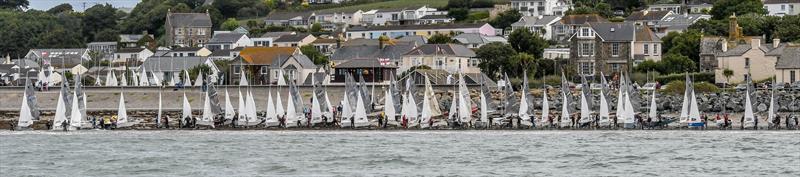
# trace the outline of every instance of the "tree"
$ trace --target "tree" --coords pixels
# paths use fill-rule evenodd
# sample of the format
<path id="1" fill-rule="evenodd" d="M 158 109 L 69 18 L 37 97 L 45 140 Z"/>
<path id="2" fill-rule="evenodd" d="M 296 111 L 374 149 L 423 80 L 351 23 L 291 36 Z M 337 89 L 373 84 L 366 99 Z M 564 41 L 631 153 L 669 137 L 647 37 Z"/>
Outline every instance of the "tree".
<path id="1" fill-rule="evenodd" d="M 701 31 L 705 34 L 707 35 L 718 36 L 727 36 L 728 34 L 728 21 L 726 20 L 711 20 L 701 19 L 696 22 L 688 27 L 688 29 L 692 29 L 694 30 Z"/>
<path id="2" fill-rule="evenodd" d="M 119 33 L 117 30 L 111 29 L 104 29 L 104 30 L 97 32 L 93 37 L 94 41 L 108 41 L 115 42 L 119 41 Z"/>
<path id="3" fill-rule="evenodd" d="M 481 61 L 479 65 L 478 65 L 482 72 L 491 78 L 496 79 L 507 69 L 509 58 L 517 53 L 511 46 L 511 45 L 498 42 L 493 42 L 482 46 L 476 50 L 476 58 L 479 58 Z"/>
<path id="4" fill-rule="evenodd" d="M 463 8 L 470 8 L 472 3 L 472 0 L 448 0 L 447 7 L 448 9 Z"/>
<path id="5" fill-rule="evenodd" d="M 0 9 L 8 9 L 21 11 L 25 9 L 29 6 L 29 1 L 27 0 L 3 0 L 1 1 L 0 2 Z"/>
<path id="6" fill-rule="evenodd" d="M 301 52 L 314 62 L 314 64 L 319 65 L 327 64 L 328 62 L 328 57 L 323 54 L 317 50 L 314 46 L 310 45 L 306 45 L 301 47 Z"/>
<path id="7" fill-rule="evenodd" d="M 775 36 L 779 38 L 783 41 L 792 42 L 800 42 L 800 28 L 800 16 L 796 15 L 789 15 L 782 17 L 782 20 L 777 24 L 775 32 Z"/>
<path id="8" fill-rule="evenodd" d="M 238 21 L 234 18 L 229 18 L 221 25 L 223 30 L 230 31 L 234 30 L 239 27 L 239 25 Z"/>
<path id="9" fill-rule="evenodd" d="M 443 34 L 435 34 L 431 36 L 430 36 L 428 40 L 428 44 L 445 44 L 452 43 L 453 41 L 453 40 L 449 35 Z"/>
<path id="10" fill-rule="evenodd" d="M 729 80 L 732 75 L 733 77 L 734 72 L 733 70 L 726 68 L 723 70 L 723 74 L 725 78 L 726 76 L 726 83 L 729 83 Z"/>
<path id="11" fill-rule="evenodd" d="M 668 33 L 665 37 L 662 38 L 662 53 L 668 53 L 677 54 L 689 57 L 693 62 L 699 62 L 700 47 L 700 43 L 702 34 L 698 31 L 694 30 L 689 30 L 682 33 L 672 32 Z"/>
<path id="12" fill-rule="evenodd" d="M 674 53 L 670 53 L 663 56 L 660 62 L 659 67 L 659 73 L 666 74 L 689 72 L 696 71 L 697 66 L 693 61 L 686 56 Z"/>
<path id="13" fill-rule="evenodd" d="M 761 0 L 717 0 L 714 4 L 710 12 L 713 19 L 719 20 L 726 19 L 733 14 L 742 15 L 750 13 L 762 14 L 766 14 L 766 11 Z"/>
<path id="14" fill-rule="evenodd" d="M 83 17 L 83 32 L 84 36 L 88 39 L 93 39 L 98 32 L 106 30 L 106 29 L 115 30 L 118 24 L 117 23 L 118 18 L 117 15 L 117 9 L 109 4 L 100 4 L 93 6 L 85 11 Z"/>
<path id="15" fill-rule="evenodd" d="M 532 55 L 536 58 L 541 58 L 543 55 L 543 49 L 549 47 L 549 43 L 538 35 L 530 31 L 526 27 L 521 29 L 515 30 L 509 35 L 508 41 L 514 49 L 518 52 L 524 52 Z"/>
<path id="16" fill-rule="evenodd" d="M 58 5 L 48 10 L 47 11 L 47 12 L 52 14 L 56 14 L 64 12 L 71 12 L 73 11 L 73 7 L 72 5 L 67 3 L 63 3 L 63 4 Z"/>
<path id="17" fill-rule="evenodd" d="M 510 57 L 509 56 L 508 63 L 510 68 L 514 68 L 513 72 L 509 72 L 514 76 L 517 77 L 521 77 L 527 71 L 528 76 L 529 75 L 534 75 L 536 72 L 535 58 L 531 55 L 523 52 L 520 52 Z"/>
<path id="18" fill-rule="evenodd" d="M 495 28 L 500 29 L 504 29 L 508 28 L 514 23 L 518 21 L 523 16 L 515 9 L 511 9 L 506 11 L 499 14 L 498 15 L 495 19 L 492 19 L 489 23 Z"/>
<path id="19" fill-rule="evenodd" d="M 469 16 L 469 10 L 465 8 L 452 8 L 448 10 L 448 17 L 454 18 L 457 21 L 462 21 L 468 18 Z"/>
<path id="20" fill-rule="evenodd" d="M 316 32 L 314 33 L 322 31 L 322 27 L 321 24 L 318 23 L 314 23 L 311 27 L 310 31 L 312 32 Z"/>

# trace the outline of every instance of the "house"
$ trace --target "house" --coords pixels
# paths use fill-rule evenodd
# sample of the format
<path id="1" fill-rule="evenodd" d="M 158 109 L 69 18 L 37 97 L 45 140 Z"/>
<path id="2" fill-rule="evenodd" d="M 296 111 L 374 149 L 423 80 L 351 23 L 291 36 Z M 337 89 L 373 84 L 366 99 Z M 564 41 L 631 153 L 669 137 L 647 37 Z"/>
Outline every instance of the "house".
<path id="1" fill-rule="evenodd" d="M 711 17 L 710 15 L 702 14 L 670 14 L 656 24 L 651 26 L 660 38 L 671 32 L 684 32 L 689 29 L 687 28 L 698 21 L 702 19 L 710 19 Z"/>
<path id="2" fill-rule="evenodd" d="M 238 83 L 240 76 L 241 78 L 242 70 L 246 72 L 251 84 L 261 84 L 265 85 L 271 83 L 276 83 L 278 78 L 278 72 L 282 69 L 286 69 L 285 73 L 287 78 L 291 78 L 299 83 L 304 80 L 306 76 L 316 68 L 308 58 L 300 52 L 299 48 L 295 47 L 249 47 L 243 49 L 236 61 L 230 64 L 230 68 L 229 80 L 233 83 Z M 288 62 L 297 65 L 285 65 L 286 68 L 282 67 Z"/>
<path id="3" fill-rule="evenodd" d="M 401 16 L 400 23 L 401 25 L 418 24 L 422 24 L 421 19 L 426 16 L 445 16 L 447 15 L 447 11 L 439 11 L 435 8 L 428 7 L 427 5 L 422 5 L 424 6 L 416 7 L 412 7 L 401 10 Z"/>
<path id="4" fill-rule="evenodd" d="M 144 48 L 119 48 L 114 55 L 114 59 L 111 61 L 114 63 L 126 63 L 130 61 L 135 62 L 143 62 L 148 58 L 154 55 L 154 53 L 148 49 Z"/>
<path id="5" fill-rule="evenodd" d="M 89 51 L 97 54 L 99 58 L 106 60 L 111 60 L 114 56 L 114 54 L 117 49 L 117 42 L 92 42 L 87 44 L 87 49 L 88 47 Z"/>
<path id="6" fill-rule="evenodd" d="M 778 83 L 795 83 L 800 81 L 800 46 L 791 46 L 785 48 L 780 56 L 778 56 L 777 61 L 775 67 L 775 76 Z"/>
<path id="7" fill-rule="evenodd" d="M 344 63 L 350 60 L 357 59 L 389 59 L 395 66 L 399 65 L 403 55 L 404 54 L 412 50 L 418 46 L 416 42 L 410 41 L 403 41 L 392 39 L 387 40 L 389 41 L 381 41 L 373 39 L 354 39 L 346 42 L 331 55 L 329 59 L 334 66 L 341 63 Z"/>
<path id="8" fill-rule="evenodd" d="M 451 17 L 450 17 L 447 15 L 426 15 L 420 18 L 419 19 L 419 23 L 417 24 L 433 24 L 452 23 L 455 19 Z"/>
<path id="9" fill-rule="evenodd" d="M 217 78 L 220 73 L 220 69 L 209 59 L 207 57 L 197 56 L 169 57 L 159 57 L 155 56 L 147 58 L 145 61 L 138 69 L 140 73 L 143 69 L 148 72 L 152 72 L 155 77 L 158 77 L 159 81 L 168 82 L 173 78 L 179 78 L 181 73 L 185 70 L 189 70 L 201 65 L 206 65 L 211 69 L 210 74 L 207 70 L 203 72 L 210 75 L 208 78 L 213 82 L 217 82 L 217 80 L 212 78 Z M 196 78 L 190 78 L 193 80 Z"/>
<path id="10" fill-rule="evenodd" d="M 520 20 L 512 24 L 512 30 L 523 29 L 527 29 L 530 31 L 539 35 L 546 40 L 550 40 L 554 38 L 554 34 L 555 28 L 554 24 L 561 20 L 561 16 L 523 16 Z"/>
<path id="11" fill-rule="evenodd" d="M 249 30 L 243 26 L 240 26 L 235 29 L 230 32 L 234 33 L 249 34 Z"/>
<path id="12" fill-rule="evenodd" d="M 571 43 L 569 52 L 570 56 L 570 62 L 574 63 L 580 75 L 593 76 L 599 72 L 610 73 L 625 71 L 639 63 L 645 60 L 652 60 L 656 61 L 660 60 L 661 49 L 660 45 L 661 41 L 646 25 L 638 25 L 629 22 L 619 23 L 602 22 L 600 23 L 589 23 L 589 25 L 577 28 L 577 32 L 570 38 Z"/>
<path id="13" fill-rule="evenodd" d="M 340 44 L 340 41 L 336 39 L 326 38 L 317 38 L 312 44 L 319 52 L 327 56 L 330 56 Z"/>
<path id="14" fill-rule="evenodd" d="M 26 59 L 52 66 L 59 71 L 64 71 L 69 69 L 86 61 L 91 61 L 91 58 L 89 54 L 89 50 L 85 48 L 72 48 L 66 49 L 30 49 L 28 53 L 25 56 L 25 60 Z"/>
<path id="15" fill-rule="evenodd" d="M 763 0 L 764 8 L 768 11 L 768 15 L 775 16 L 796 15 L 800 14 L 800 0 Z"/>
<path id="16" fill-rule="evenodd" d="M 240 52 L 245 48 L 243 47 L 236 47 L 238 48 L 230 49 L 225 49 L 214 51 L 207 57 L 213 61 L 223 60 L 224 61 L 229 61 L 234 59 L 239 56 Z"/>
<path id="17" fill-rule="evenodd" d="M 703 2 L 699 1 L 695 2 L 692 2 L 686 5 L 689 10 L 689 13 L 694 14 L 707 14 L 712 9 L 713 5 L 713 1 L 711 2 Z"/>
<path id="18" fill-rule="evenodd" d="M 309 28 L 311 17 L 315 16 L 315 12 L 298 12 L 276 11 L 272 11 L 264 20 L 266 26 L 289 26 L 297 28 Z"/>
<path id="19" fill-rule="evenodd" d="M 364 11 L 360 10 L 353 10 L 349 11 L 345 11 L 327 12 L 322 12 L 315 14 L 312 18 L 314 23 L 327 24 L 332 24 L 355 25 L 361 25 L 362 20 Z M 332 29 L 325 29 L 330 31 L 334 29 Z"/>
<path id="20" fill-rule="evenodd" d="M 347 0 L 308 0 L 308 3 L 311 4 L 338 4 L 342 2 L 344 2 Z"/>
<path id="21" fill-rule="evenodd" d="M 359 75 L 363 77 L 365 82 L 376 83 L 387 83 L 391 81 L 391 77 L 396 75 L 397 66 L 387 60 L 376 59 L 374 58 L 372 59 L 357 59 L 349 60 L 340 64 L 336 65 L 334 68 L 334 77 L 332 82 L 337 83 L 344 83 L 346 75 L 350 75 L 356 78 L 360 78 Z"/>
<path id="22" fill-rule="evenodd" d="M 659 22 L 663 20 L 668 16 L 672 14 L 675 14 L 671 11 L 653 11 L 643 10 L 645 11 L 641 11 L 633 12 L 632 14 L 625 18 L 625 22 L 632 22 L 638 25 L 647 25 L 652 27 L 658 25 Z"/>
<path id="23" fill-rule="evenodd" d="M 393 8 L 387 8 L 367 11 L 362 13 L 361 24 L 368 25 L 375 25 L 379 26 L 390 25 L 402 25 L 417 24 L 421 24 L 423 23 L 419 20 L 423 17 L 429 15 L 447 15 L 447 11 L 438 11 L 437 9 L 429 7 L 425 5 L 417 7 Z"/>
<path id="24" fill-rule="evenodd" d="M 462 45 L 454 44 L 424 44 L 408 52 L 402 56 L 402 61 L 398 69 L 398 72 L 404 72 L 414 67 L 423 65 L 428 66 L 432 69 L 441 69 L 453 73 L 463 72 L 464 73 L 479 73 L 480 71 L 478 64 L 480 63 L 479 59 L 475 58 L 475 52 Z"/>
<path id="25" fill-rule="evenodd" d="M 273 41 L 273 46 L 280 47 L 297 47 L 304 46 L 310 44 L 316 40 L 316 36 L 315 38 L 312 34 L 304 33 L 300 33 L 302 34 L 286 35 L 281 36 Z"/>
<path id="26" fill-rule="evenodd" d="M 152 34 L 148 34 L 147 31 L 144 31 L 143 34 L 120 34 L 119 36 L 119 40 L 117 46 L 121 48 L 137 48 L 141 47 L 154 48 L 157 46 L 157 42 L 155 38 Z"/>
<path id="27" fill-rule="evenodd" d="M 448 34 L 471 33 L 478 33 L 489 36 L 495 36 L 495 29 L 487 23 L 479 24 L 447 24 L 425 25 L 409 25 L 387 26 L 377 26 L 355 27 L 349 29 L 346 33 L 347 39 L 356 39 L 360 38 L 373 39 L 377 39 L 381 36 L 385 35 L 391 38 L 397 38 L 410 35 L 418 35 L 427 37 L 436 34 Z"/>
<path id="28" fill-rule="evenodd" d="M 786 44 L 781 44 L 779 39 L 774 39 L 771 46 L 763 43 L 762 37 L 758 36 L 743 36 L 741 29 L 738 25 L 736 15 L 729 16 L 729 35 L 727 38 L 717 37 L 703 37 L 701 45 L 701 70 L 712 70 L 715 74 L 715 83 L 725 83 L 729 84 L 745 82 L 749 76 L 753 81 L 762 80 L 775 76 L 776 68 L 776 63 L 786 47 Z M 734 74 L 727 78 L 724 74 L 725 70 L 732 70 Z M 707 65 L 713 61 L 713 65 Z"/>
<path id="29" fill-rule="evenodd" d="M 472 49 L 476 49 L 486 44 L 494 42 L 498 42 L 506 44 L 509 42 L 504 38 L 500 36 L 488 36 L 476 33 L 462 33 L 452 38 L 468 48 Z"/>
<path id="30" fill-rule="evenodd" d="M 254 42 L 245 34 L 233 32 L 227 32 L 223 33 L 215 33 L 211 40 L 206 44 L 206 48 L 212 51 L 223 50 L 231 49 L 239 47 L 243 47 L 254 46 Z"/>
<path id="31" fill-rule="evenodd" d="M 571 15 L 563 16 L 560 21 L 559 21 L 553 25 L 555 28 L 554 33 L 552 39 L 560 42 L 561 43 L 567 43 L 569 38 L 580 28 L 585 27 L 589 27 L 589 23 L 607 22 L 609 21 L 599 15 L 595 14 L 583 14 L 581 15 Z"/>
<path id="32" fill-rule="evenodd" d="M 254 46 L 258 46 L 269 47 L 274 46 L 274 40 L 284 35 L 293 35 L 297 33 L 295 32 L 266 32 L 268 33 L 264 33 L 262 36 L 255 38 L 251 38 L 254 44 Z"/>
<path id="33" fill-rule="evenodd" d="M 684 7 L 685 8 L 683 4 L 652 4 L 647 7 L 646 11 L 670 11 L 671 13 L 678 14 L 682 14 L 687 11 L 684 10 Z"/>
<path id="34" fill-rule="evenodd" d="M 204 13 L 173 13 L 169 9 L 166 16 L 165 28 L 166 46 L 178 46 L 193 47 L 202 46 L 211 39 L 213 23 L 208 12 Z"/>
<path id="35" fill-rule="evenodd" d="M 571 1 L 557 0 L 511 0 L 511 8 L 517 10 L 524 16 L 535 16 L 546 15 L 563 16 L 567 10 L 571 9 L 573 7 L 569 2 Z"/>
<path id="36" fill-rule="evenodd" d="M 545 48 L 543 52 L 543 58 L 548 59 L 554 60 L 569 59 L 570 55 L 570 48 Z"/>
<path id="37" fill-rule="evenodd" d="M 179 47 L 171 50 L 162 55 L 158 55 L 160 56 L 177 57 L 181 57 L 188 56 L 186 57 L 200 56 L 204 57 L 209 56 L 212 52 L 206 48 L 204 47 Z"/>
<path id="38" fill-rule="evenodd" d="M 489 10 L 489 19 L 493 19 L 496 18 L 499 14 L 511 9 L 511 8 L 510 4 L 495 4 L 491 10 Z"/>

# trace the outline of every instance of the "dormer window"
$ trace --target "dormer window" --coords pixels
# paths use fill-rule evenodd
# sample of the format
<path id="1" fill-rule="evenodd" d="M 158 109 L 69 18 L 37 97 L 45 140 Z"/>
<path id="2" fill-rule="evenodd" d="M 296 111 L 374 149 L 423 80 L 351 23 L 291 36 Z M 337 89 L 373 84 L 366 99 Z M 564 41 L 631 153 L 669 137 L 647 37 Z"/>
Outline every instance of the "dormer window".
<path id="1" fill-rule="evenodd" d="M 594 35 L 591 30 L 591 29 L 587 27 L 583 27 L 581 28 L 580 28 L 579 32 L 578 37 L 594 37 Z"/>

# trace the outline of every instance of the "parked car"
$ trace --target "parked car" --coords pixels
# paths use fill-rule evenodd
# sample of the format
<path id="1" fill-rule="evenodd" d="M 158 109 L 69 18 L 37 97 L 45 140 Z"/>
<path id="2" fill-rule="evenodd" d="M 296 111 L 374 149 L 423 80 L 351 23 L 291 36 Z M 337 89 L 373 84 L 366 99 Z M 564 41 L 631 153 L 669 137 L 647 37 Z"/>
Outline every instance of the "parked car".
<path id="1" fill-rule="evenodd" d="M 644 84 L 641 88 L 643 90 L 655 90 L 657 87 L 657 83 L 653 82 L 648 83 Z"/>
<path id="2" fill-rule="evenodd" d="M 734 88 L 738 91 L 743 91 L 747 90 L 747 84 L 739 84 Z"/>
<path id="3" fill-rule="evenodd" d="M 772 84 L 773 87 L 770 87 L 772 88 L 774 87 L 776 89 L 780 90 L 785 89 L 785 85 L 787 84 L 784 83 L 779 83 L 775 84 Z"/>

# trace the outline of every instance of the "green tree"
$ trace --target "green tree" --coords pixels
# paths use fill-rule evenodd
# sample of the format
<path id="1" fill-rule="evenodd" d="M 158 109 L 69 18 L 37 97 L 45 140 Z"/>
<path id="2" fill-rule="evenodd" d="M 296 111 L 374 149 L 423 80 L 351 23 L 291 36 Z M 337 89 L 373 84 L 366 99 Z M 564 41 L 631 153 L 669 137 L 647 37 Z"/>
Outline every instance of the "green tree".
<path id="1" fill-rule="evenodd" d="M 320 32 L 322 31 L 322 27 L 321 24 L 317 23 L 314 23 L 311 28 L 310 31 L 315 33 Z"/>
<path id="2" fill-rule="evenodd" d="M 483 73 L 491 78 L 495 79 L 499 78 L 502 74 L 507 69 L 509 58 L 517 53 L 511 45 L 498 42 L 493 42 L 482 46 L 476 50 L 476 58 L 479 58 L 481 61 L 479 67 Z"/>
<path id="3" fill-rule="evenodd" d="M 448 35 L 444 34 L 439 33 L 441 34 L 435 34 L 429 37 L 428 42 L 428 44 L 444 44 L 453 43 L 453 39 Z"/>
<path id="4" fill-rule="evenodd" d="M 239 27 L 239 25 L 238 21 L 234 18 L 228 18 L 222 25 L 222 29 L 227 31 L 231 31 Z"/>
<path id="5" fill-rule="evenodd" d="M 530 31 L 526 28 L 515 30 L 509 35 L 508 41 L 514 49 L 518 52 L 524 52 L 532 55 L 536 58 L 541 58 L 543 55 L 543 50 L 549 46 L 548 41 L 542 38 L 537 34 Z"/>
<path id="6" fill-rule="evenodd" d="M 733 14 L 742 15 L 750 13 L 762 14 L 766 14 L 766 11 L 761 0 L 716 0 L 710 12 L 713 19 L 721 20 L 726 19 Z"/>
<path id="7" fill-rule="evenodd" d="M 448 17 L 454 18 L 457 21 L 462 21 L 468 18 L 469 16 L 469 10 L 465 8 L 452 8 L 448 10 Z"/>
<path id="8" fill-rule="evenodd" d="M 670 53 L 663 56 L 660 62 L 659 67 L 659 73 L 666 74 L 689 72 L 696 71 L 697 67 L 695 63 L 689 57 L 674 53 Z"/>
<path id="9" fill-rule="evenodd" d="M 29 6 L 29 1 L 27 0 L 4 0 L 0 1 L 0 9 L 9 9 L 21 11 Z"/>
<path id="10" fill-rule="evenodd" d="M 472 0 L 448 0 L 447 7 L 448 9 L 465 8 L 470 8 L 472 3 Z"/>
<path id="11" fill-rule="evenodd" d="M 694 30 L 689 30 L 682 33 L 672 32 L 668 33 L 665 37 L 662 38 L 662 53 L 666 53 L 679 54 L 684 56 L 688 56 L 691 60 L 695 62 L 699 62 L 700 44 L 702 34 L 698 31 Z"/>
<path id="12" fill-rule="evenodd" d="M 119 41 L 119 33 L 117 30 L 113 29 L 104 29 L 104 30 L 97 32 L 93 37 L 95 42 L 96 41 L 100 41 L 115 42 Z"/>
<path id="13" fill-rule="evenodd" d="M 701 31 L 705 34 L 707 35 L 718 36 L 727 36 L 728 34 L 728 21 L 726 20 L 711 20 L 701 19 L 696 22 L 688 27 L 690 29 Z"/>
<path id="14" fill-rule="evenodd" d="M 103 31 L 108 29 L 115 30 L 117 26 L 117 20 L 119 20 L 119 17 L 117 17 L 117 9 L 113 7 L 109 4 L 100 4 L 93 6 L 85 11 L 83 17 L 83 33 L 86 38 L 91 40 L 95 37 L 98 32 Z"/>
<path id="15" fill-rule="evenodd" d="M 63 4 L 58 5 L 48 10 L 47 11 L 47 12 L 52 14 L 56 14 L 64 12 L 73 12 L 73 7 L 72 5 L 67 3 L 63 3 Z"/>
<path id="16" fill-rule="evenodd" d="M 508 28 L 514 23 L 518 21 L 522 16 L 516 9 L 511 9 L 506 11 L 499 14 L 498 15 L 495 19 L 492 19 L 489 23 L 495 28 L 500 29 L 504 29 Z"/>
<path id="17" fill-rule="evenodd" d="M 317 50 L 314 46 L 310 45 L 306 45 L 301 47 L 301 52 L 314 62 L 316 65 L 320 65 L 327 64 L 328 62 L 328 57 L 323 54 Z"/>
<path id="18" fill-rule="evenodd" d="M 779 38 L 783 41 L 790 42 L 800 42 L 800 28 L 800 16 L 796 15 L 789 15 L 782 17 L 782 20 L 778 23 L 775 29 L 775 36 Z"/>
<path id="19" fill-rule="evenodd" d="M 520 52 L 508 58 L 508 60 L 509 68 L 513 68 L 512 72 L 510 72 L 510 76 L 512 75 L 516 77 L 521 77 L 526 70 L 528 75 L 534 75 L 536 72 L 536 61 L 534 57 L 533 56 L 523 52 Z"/>

